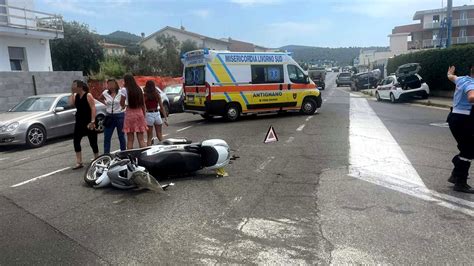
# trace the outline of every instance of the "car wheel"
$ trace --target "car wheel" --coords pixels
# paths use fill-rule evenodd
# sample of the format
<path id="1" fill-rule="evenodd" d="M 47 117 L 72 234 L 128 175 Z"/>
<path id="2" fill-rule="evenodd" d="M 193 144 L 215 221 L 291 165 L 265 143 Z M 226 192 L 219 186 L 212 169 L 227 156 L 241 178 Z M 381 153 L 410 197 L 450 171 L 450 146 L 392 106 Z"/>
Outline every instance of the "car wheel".
<path id="1" fill-rule="evenodd" d="M 313 115 L 317 108 L 317 106 L 316 102 L 312 99 L 305 99 L 303 102 L 301 109 L 301 112 L 304 114 L 309 115 Z"/>
<path id="2" fill-rule="evenodd" d="M 107 154 L 105 154 L 98 157 L 93 161 L 91 163 L 88 167 L 84 175 L 84 180 L 87 185 L 91 186 L 96 185 L 96 181 L 102 173 L 104 167 L 108 167 L 113 159 L 111 155 Z"/>
<path id="3" fill-rule="evenodd" d="M 163 107 L 164 107 L 166 115 L 167 116 L 169 116 L 170 112 L 170 108 L 168 103 L 164 103 Z"/>
<path id="4" fill-rule="evenodd" d="M 95 126 L 96 130 L 98 133 L 102 133 L 104 131 L 105 127 L 104 125 L 105 117 L 104 115 L 98 115 L 95 120 Z"/>
<path id="5" fill-rule="evenodd" d="M 240 108 L 235 104 L 229 104 L 226 109 L 225 115 L 224 116 L 227 121 L 232 122 L 238 120 L 238 119 L 240 116 Z"/>
<path id="6" fill-rule="evenodd" d="M 180 107 L 180 111 L 182 112 L 186 111 L 185 110 L 184 102 L 181 102 Z"/>
<path id="7" fill-rule="evenodd" d="M 396 103 L 397 101 L 395 98 L 393 93 L 390 93 L 390 99 L 391 103 Z"/>
<path id="8" fill-rule="evenodd" d="M 27 130 L 26 139 L 26 143 L 29 148 L 37 148 L 43 146 L 46 140 L 46 131 L 43 126 L 39 125 L 33 125 Z"/>
<path id="9" fill-rule="evenodd" d="M 380 96 L 378 92 L 376 92 L 376 96 L 375 94 L 377 101 L 381 101 L 381 100 Z"/>

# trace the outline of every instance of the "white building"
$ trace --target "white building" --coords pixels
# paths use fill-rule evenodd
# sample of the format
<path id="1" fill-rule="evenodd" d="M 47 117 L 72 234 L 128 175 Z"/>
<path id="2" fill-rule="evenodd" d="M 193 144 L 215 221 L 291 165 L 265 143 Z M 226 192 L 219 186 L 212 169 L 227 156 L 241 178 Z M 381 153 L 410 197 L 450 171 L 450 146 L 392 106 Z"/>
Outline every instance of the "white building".
<path id="1" fill-rule="evenodd" d="M 195 42 L 198 48 L 207 48 L 213 50 L 226 50 L 240 52 L 265 52 L 270 50 L 261 46 L 255 45 L 251 43 L 235 40 L 231 38 L 226 38 L 218 39 L 210 37 L 187 31 L 183 26 L 180 29 L 168 26 L 154 33 L 143 39 L 140 43 L 142 47 L 149 49 L 158 49 L 158 44 L 155 40 L 157 36 L 162 35 L 174 36 L 177 40 L 181 43 L 187 40 Z"/>
<path id="2" fill-rule="evenodd" d="M 34 10 L 34 0 L 0 0 L 0 71 L 53 71 L 50 49 L 49 40 L 64 37 L 62 17 L 61 16 L 40 12 Z"/>

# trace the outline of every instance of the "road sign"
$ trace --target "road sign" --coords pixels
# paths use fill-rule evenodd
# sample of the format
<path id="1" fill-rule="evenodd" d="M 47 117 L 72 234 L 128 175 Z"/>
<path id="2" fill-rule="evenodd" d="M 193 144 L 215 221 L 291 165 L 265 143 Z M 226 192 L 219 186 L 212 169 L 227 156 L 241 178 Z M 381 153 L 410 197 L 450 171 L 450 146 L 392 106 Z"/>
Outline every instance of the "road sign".
<path id="1" fill-rule="evenodd" d="M 278 138 L 273 127 L 271 125 L 268 131 L 264 140 L 264 142 L 265 144 L 273 142 L 277 142 L 278 140 Z"/>

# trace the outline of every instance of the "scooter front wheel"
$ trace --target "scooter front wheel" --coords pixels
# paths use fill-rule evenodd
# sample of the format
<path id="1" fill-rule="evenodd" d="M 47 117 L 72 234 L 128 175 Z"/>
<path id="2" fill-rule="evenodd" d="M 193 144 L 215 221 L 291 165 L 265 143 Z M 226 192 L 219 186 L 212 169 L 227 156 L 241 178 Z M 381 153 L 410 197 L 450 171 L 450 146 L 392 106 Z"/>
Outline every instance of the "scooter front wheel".
<path id="1" fill-rule="evenodd" d="M 105 154 L 98 157 L 93 161 L 91 163 L 87 168 L 87 169 L 84 175 L 84 180 L 87 185 L 92 186 L 96 185 L 96 181 L 100 176 L 106 168 L 108 168 L 113 158 L 110 154 Z"/>

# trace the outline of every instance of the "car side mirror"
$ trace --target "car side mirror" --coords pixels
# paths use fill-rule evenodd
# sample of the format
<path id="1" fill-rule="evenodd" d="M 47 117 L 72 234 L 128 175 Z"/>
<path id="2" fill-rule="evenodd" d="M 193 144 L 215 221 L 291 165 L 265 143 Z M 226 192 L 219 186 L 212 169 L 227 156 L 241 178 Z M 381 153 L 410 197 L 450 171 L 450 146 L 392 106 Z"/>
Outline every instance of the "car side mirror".
<path id="1" fill-rule="evenodd" d="M 309 84 L 310 82 L 309 76 L 305 75 L 305 78 L 306 84 Z"/>
<path id="2" fill-rule="evenodd" d="M 66 109 L 63 107 L 56 107 L 54 110 L 55 113 L 64 111 Z"/>

